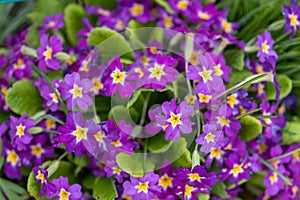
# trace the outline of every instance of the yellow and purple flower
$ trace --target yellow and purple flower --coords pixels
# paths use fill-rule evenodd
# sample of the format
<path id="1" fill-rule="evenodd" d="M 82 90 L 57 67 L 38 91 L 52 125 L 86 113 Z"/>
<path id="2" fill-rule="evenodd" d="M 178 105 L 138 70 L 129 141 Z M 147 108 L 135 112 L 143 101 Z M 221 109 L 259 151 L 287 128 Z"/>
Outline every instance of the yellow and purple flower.
<path id="1" fill-rule="evenodd" d="M 291 30 L 292 31 L 292 35 L 291 33 L 290 38 L 294 37 L 297 31 L 300 26 L 300 8 L 297 2 L 297 1 L 292 0 L 290 3 L 290 7 L 286 5 L 283 6 L 283 10 L 282 12 L 285 17 L 285 22 L 284 31 L 287 32 Z"/>
<path id="2" fill-rule="evenodd" d="M 51 36 L 49 42 L 48 40 L 48 36 L 47 34 L 43 34 L 40 39 L 41 47 L 36 50 L 39 60 L 39 66 L 42 71 L 47 71 L 48 69 L 52 70 L 56 70 L 60 69 L 60 62 L 55 56 L 55 55 L 63 50 L 62 45 L 62 41 L 55 35 L 53 35 Z"/>
<path id="3" fill-rule="evenodd" d="M 67 108 L 69 109 L 73 109 L 77 104 L 79 108 L 83 110 L 87 110 L 89 106 L 93 105 L 92 104 L 91 93 L 90 89 L 95 85 L 87 78 L 81 79 L 80 75 L 78 73 L 74 72 L 71 74 L 67 74 L 64 79 L 64 83 L 62 83 L 62 92 L 61 96 L 67 99 Z"/>
<path id="4" fill-rule="evenodd" d="M 68 180 L 68 178 L 62 177 L 62 176 L 57 179 L 53 179 L 52 182 L 53 185 L 55 185 L 55 192 L 52 192 L 54 193 L 47 196 L 51 196 L 51 198 L 57 197 L 55 198 L 58 200 L 81 200 L 82 197 L 81 186 L 78 184 L 69 185 Z"/>
<path id="5" fill-rule="evenodd" d="M 42 36 L 48 31 L 50 30 L 55 31 L 59 30 L 60 28 L 64 27 L 64 17 L 63 13 L 58 13 L 58 14 L 46 16 L 44 17 L 43 22 L 41 26 L 39 26 L 39 35 Z"/>
<path id="6" fill-rule="evenodd" d="M 27 115 L 22 115 L 19 119 L 13 116 L 10 117 L 10 137 L 12 141 L 12 143 L 16 148 L 18 151 L 26 149 L 33 138 L 33 136 L 27 131 L 31 128 L 34 127 L 34 120 L 30 118 L 29 119 Z"/>
<path id="7" fill-rule="evenodd" d="M 157 197 L 161 190 L 162 189 L 158 186 L 159 176 L 153 172 L 149 172 L 142 178 L 136 178 L 131 176 L 129 181 L 125 181 L 123 185 L 124 189 L 124 194 L 128 195 L 129 196 L 133 199 L 138 199 L 149 200 L 153 199 Z"/>
<path id="8" fill-rule="evenodd" d="M 259 50 L 257 54 L 258 59 L 259 57 L 260 62 L 268 62 L 273 66 L 275 66 L 276 61 L 278 57 L 277 53 L 272 49 L 273 47 L 274 41 L 269 31 L 265 30 L 262 34 L 263 35 L 258 35 L 257 38 L 258 39 L 256 43 L 259 48 Z"/>

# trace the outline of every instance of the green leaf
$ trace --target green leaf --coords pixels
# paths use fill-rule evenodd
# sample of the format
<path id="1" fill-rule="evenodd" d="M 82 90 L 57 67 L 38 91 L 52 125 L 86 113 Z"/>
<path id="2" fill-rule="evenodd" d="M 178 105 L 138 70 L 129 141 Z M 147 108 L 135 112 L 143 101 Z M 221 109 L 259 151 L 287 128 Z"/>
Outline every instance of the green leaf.
<path id="1" fill-rule="evenodd" d="M 1 110 L 0 111 L 0 124 L 5 121 L 9 119 L 9 114 Z"/>
<path id="2" fill-rule="evenodd" d="M 217 99 L 225 95 L 228 95 L 242 88 L 246 88 L 250 86 L 252 84 L 260 82 L 269 80 L 271 75 L 270 73 L 264 73 L 260 74 L 256 74 L 246 78 L 246 79 L 231 87 L 224 92 L 223 92 L 216 97 L 214 98 Z"/>
<path id="3" fill-rule="evenodd" d="M 139 121 L 139 116 L 140 114 L 132 107 L 128 109 L 121 105 L 120 105 L 113 107 L 110 111 L 108 116 L 109 118 L 113 118 L 116 122 L 117 123 L 122 120 L 123 120 L 127 123 L 131 124 L 135 124 L 136 121 Z"/>
<path id="4" fill-rule="evenodd" d="M 252 75 L 252 74 L 253 73 L 248 70 L 245 69 L 241 71 L 233 70 L 233 72 L 234 73 L 230 74 L 230 81 L 231 82 L 227 83 L 227 87 L 229 88 L 244 80 L 248 77 Z"/>
<path id="5" fill-rule="evenodd" d="M 115 0 L 96 0 L 98 1 L 92 0 L 85 0 L 85 2 L 84 0 L 85 4 L 90 5 L 101 6 L 107 9 L 113 9 L 117 7 L 117 1 Z"/>
<path id="6" fill-rule="evenodd" d="M 59 119 L 51 115 L 50 115 L 46 114 L 48 115 L 43 115 L 39 117 L 36 119 L 35 120 L 35 124 L 39 123 L 41 120 L 46 119 L 52 120 L 62 125 L 66 124 L 65 123 Z"/>
<path id="7" fill-rule="evenodd" d="M 166 140 L 165 138 L 165 134 L 161 133 L 159 133 L 149 138 L 148 139 L 148 147 L 149 151 L 153 152 L 154 153 L 160 153 L 165 152 L 173 145 L 172 140 Z"/>
<path id="8" fill-rule="evenodd" d="M 166 0 L 154 0 L 156 3 L 165 8 L 165 9 L 168 13 L 173 14 L 174 12 L 174 11 L 167 2 Z"/>
<path id="9" fill-rule="evenodd" d="M 9 199 L 27 199 L 29 196 L 26 190 L 17 184 L 2 178 L 0 178 L 0 188 L 4 193 L 7 197 Z"/>
<path id="10" fill-rule="evenodd" d="M 197 150 L 194 150 L 192 156 L 192 168 L 193 168 L 198 165 L 200 165 L 200 156 Z"/>
<path id="11" fill-rule="evenodd" d="M 210 199 L 210 195 L 209 194 L 205 194 L 199 193 L 195 195 L 198 197 L 198 200 L 209 200 Z"/>
<path id="12" fill-rule="evenodd" d="M 135 177 L 142 177 L 147 172 L 154 169 L 154 165 L 152 161 L 148 158 L 146 160 L 146 171 L 144 171 L 144 155 L 141 153 L 135 153 L 131 155 L 128 154 L 123 152 L 121 152 L 117 155 L 116 160 L 116 161 L 119 167 L 124 171 Z"/>
<path id="13" fill-rule="evenodd" d="M 192 162 L 191 155 L 190 151 L 186 150 L 179 158 L 172 163 L 172 166 L 175 167 L 179 167 L 190 168 L 192 166 Z"/>
<path id="14" fill-rule="evenodd" d="M 93 197 L 98 200 L 110 200 L 115 199 L 118 195 L 115 187 L 114 180 L 115 179 L 109 178 L 97 178 L 94 184 L 93 189 Z"/>
<path id="15" fill-rule="evenodd" d="M 224 52 L 224 55 L 226 60 L 226 64 L 234 69 L 241 71 L 244 69 L 244 54 L 242 50 L 238 49 L 229 49 Z"/>
<path id="16" fill-rule="evenodd" d="M 31 128 L 27 131 L 31 134 L 38 134 L 42 132 L 43 132 L 44 129 L 40 127 L 33 127 Z"/>
<path id="17" fill-rule="evenodd" d="M 286 126 L 283 131 L 283 135 L 282 138 L 284 144 L 292 144 L 298 142 L 300 142 L 300 131 L 299 133 L 300 127 L 300 122 L 298 121 L 288 121 Z"/>
<path id="18" fill-rule="evenodd" d="M 242 139 L 242 140 L 247 141 L 251 140 L 255 138 L 261 133 L 262 133 L 262 123 L 257 119 L 251 116 L 246 116 L 242 118 L 241 117 L 240 123 L 241 121 L 242 128 L 239 133 Z"/>
<path id="19" fill-rule="evenodd" d="M 87 166 L 90 160 L 86 155 L 80 157 L 76 156 L 74 158 L 74 163 L 78 166 L 83 167 Z"/>
<path id="20" fill-rule="evenodd" d="M 46 200 L 46 198 L 44 197 L 40 197 L 40 186 L 41 188 L 40 184 L 37 184 L 36 181 L 35 176 L 33 172 L 32 171 L 29 175 L 27 183 L 27 189 L 30 195 L 36 199 L 37 200 Z"/>
<path id="21" fill-rule="evenodd" d="M 88 189 L 93 189 L 94 185 L 94 184 L 96 177 L 93 173 L 89 171 L 87 174 L 85 174 L 81 183 L 83 187 L 83 188 Z"/>
<path id="22" fill-rule="evenodd" d="M 292 81 L 288 76 L 284 75 L 277 74 L 277 80 L 280 86 L 281 86 L 280 91 L 280 96 L 279 98 L 281 99 L 287 96 L 291 91 L 293 86 Z M 276 91 L 275 87 L 272 83 L 268 83 L 265 89 L 266 93 L 266 96 L 267 100 L 275 100 L 276 95 Z"/>
<path id="23" fill-rule="evenodd" d="M 65 8 L 64 13 L 64 18 L 66 31 L 69 42 L 73 45 L 76 45 L 78 40 L 76 37 L 77 32 L 81 29 L 82 29 L 83 26 L 81 22 L 83 18 L 84 16 L 85 18 L 85 11 L 83 7 L 77 4 L 73 4 L 75 3 L 71 4 L 70 4 Z"/>
<path id="24" fill-rule="evenodd" d="M 97 27 L 92 30 L 89 35 L 88 40 L 88 44 L 99 48 L 99 53 L 101 58 L 103 62 L 107 62 L 113 58 L 117 55 L 120 55 L 121 57 L 133 60 L 133 52 L 129 44 L 121 34 L 115 31 L 108 28 L 103 28 Z"/>
<path id="25" fill-rule="evenodd" d="M 6 100 L 6 104 L 10 107 L 12 111 L 20 115 L 28 113 L 29 116 L 31 116 L 42 109 L 42 99 L 40 96 L 38 91 L 28 79 L 24 79 L 14 83 L 13 85 L 7 92 L 5 100 Z"/>
<path id="26" fill-rule="evenodd" d="M 212 194 L 220 197 L 225 199 L 229 198 L 229 196 L 226 191 L 226 186 L 224 182 L 219 181 L 215 186 L 212 186 Z"/>
<path id="27" fill-rule="evenodd" d="M 127 108 L 129 108 L 139 99 L 140 95 L 144 92 L 154 92 L 154 90 L 150 88 L 143 88 L 136 90 L 131 98 L 127 104 Z"/>

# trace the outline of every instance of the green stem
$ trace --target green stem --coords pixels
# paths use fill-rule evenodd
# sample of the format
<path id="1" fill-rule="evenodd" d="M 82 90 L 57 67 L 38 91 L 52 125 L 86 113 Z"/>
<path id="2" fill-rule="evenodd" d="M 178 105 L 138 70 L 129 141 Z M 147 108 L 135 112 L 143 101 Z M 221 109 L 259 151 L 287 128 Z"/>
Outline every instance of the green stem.
<path id="1" fill-rule="evenodd" d="M 267 162 L 270 162 L 281 159 L 282 158 L 286 157 L 300 151 L 300 148 L 294 150 L 279 156 L 272 158 L 267 160 Z"/>
<path id="2" fill-rule="evenodd" d="M 140 122 L 139 126 L 140 125 L 141 127 L 144 123 L 146 115 L 147 111 L 146 113 L 147 109 L 149 100 L 150 100 L 151 94 L 149 91 L 148 93 L 145 100 L 143 107 L 142 114 Z"/>
<path id="3" fill-rule="evenodd" d="M 284 176 L 283 174 L 276 169 L 266 161 L 262 158 L 259 156 L 258 155 L 258 160 L 267 167 L 271 170 L 275 172 L 280 177 L 284 180 L 286 184 L 291 185 L 291 182 L 289 178 Z M 255 153 L 249 148 L 247 148 L 248 150 L 251 154 L 252 155 Z"/>
<path id="4" fill-rule="evenodd" d="M 38 74 L 39 75 L 46 81 L 48 85 L 55 94 L 57 97 L 59 101 L 62 105 L 64 113 L 65 113 L 67 116 L 68 112 L 66 108 L 65 104 L 55 88 L 53 86 L 50 80 L 47 75 L 43 72 L 37 67 L 34 65 L 32 65 L 32 67 Z"/>
<path id="5" fill-rule="evenodd" d="M 144 155 L 143 161 L 144 173 L 146 173 L 147 167 L 146 168 L 147 162 L 147 152 L 148 144 L 148 140 L 149 139 L 145 138 L 144 142 L 143 157 Z"/>
<path id="6" fill-rule="evenodd" d="M 252 110 L 244 114 L 240 115 L 234 118 L 237 120 L 241 119 L 241 118 L 249 115 L 259 111 L 263 109 L 262 108 L 259 108 Z"/>

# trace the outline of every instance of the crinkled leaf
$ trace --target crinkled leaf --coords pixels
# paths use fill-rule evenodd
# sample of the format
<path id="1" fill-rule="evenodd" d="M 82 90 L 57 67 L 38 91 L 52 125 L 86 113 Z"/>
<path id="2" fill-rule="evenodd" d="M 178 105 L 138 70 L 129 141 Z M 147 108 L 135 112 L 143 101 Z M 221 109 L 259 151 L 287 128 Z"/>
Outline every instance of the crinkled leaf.
<path id="1" fill-rule="evenodd" d="M 116 56 L 118 55 L 125 58 L 133 60 L 133 53 L 131 48 L 129 44 L 121 34 L 115 31 L 108 28 L 97 27 L 92 30 L 89 35 L 88 40 L 88 44 L 99 48 L 99 51 L 102 62 L 107 62 L 112 59 Z"/>
<path id="2" fill-rule="evenodd" d="M 144 155 L 141 153 L 135 153 L 132 155 L 122 152 L 121 152 L 117 155 L 116 160 L 116 161 L 119 167 L 124 171 L 135 177 L 141 177 L 147 172 L 154 169 L 154 165 L 152 161 L 148 158 L 146 160 L 146 165 L 145 167 L 146 171 L 144 171 Z"/>
<path id="3" fill-rule="evenodd" d="M 224 52 L 224 56 L 226 60 L 226 64 L 234 69 L 241 71 L 244 69 L 244 54 L 242 50 L 238 49 L 229 49 Z"/>
<path id="4" fill-rule="evenodd" d="M 64 13 L 64 18 L 66 31 L 69 42 L 73 45 L 76 45 L 78 40 L 76 37 L 77 32 L 83 27 L 82 22 L 81 22 L 84 16 L 85 18 L 85 11 L 83 7 L 77 4 L 73 3 L 74 4 L 70 4 L 65 8 Z"/>
<path id="5" fill-rule="evenodd" d="M 190 168 L 192 166 L 192 162 L 191 155 L 190 151 L 186 150 L 179 158 L 172 163 L 172 166 L 175 167 L 179 167 Z"/>
<path id="6" fill-rule="evenodd" d="M 5 100 L 6 100 L 6 104 L 10 107 L 12 111 L 16 113 L 21 115 L 26 113 L 30 116 L 34 115 L 34 114 L 42 109 L 42 101 L 43 101 L 38 91 L 28 79 L 24 79 L 14 83 L 13 85 L 7 92 Z"/>
<path id="7" fill-rule="evenodd" d="M 113 118 L 117 123 L 122 120 L 129 124 L 135 124 L 135 122 L 139 121 L 140 113 L 139 113 L 132 107 L 128 109 L 121 105 L 119 105 L 114 107 L 110 110 L 110 111 L 108 115 L 109 118 Z"/>
<path id="8" fill-rule="evenodd" d="M 98 200 L 110 200 L 114 199 L 118 196 L 116 188 L 115 189 L 114 179 L 110 178 L 97 178 L 94 183 L 93 190 L 93 197 Z"/>
<path id="9" fill-rule="evenodd" d="M 172 141 L 170 140 L 166 140 L 165 138 L 165 134 L 159 133 L 149 138 L 148 139 L 148 147 L 149 151 L 153 152 L 154 153 L 159 153 L 166 152 L 172 145 Z"/>
<path id="10" fill-rule="evenodd" d="M 277 74 L 277 80 L 280 86 L 281 86 L 280 91 L 280 96 L 279 98 L 281 99 L 287 96 L 291 91 L 293 86 L 292 81 L 288 76 L 284 75 Z M 266 98 L 269 100 L 275 100 L 276 95 L 276 91 L 275 87 L 272 83 L 268 83 L 265 89 L 266 93 Z"/>
<path id="11" fill-rule="evenodd" d="M 284 130 L 283 129 L 283 134 L 282 139 L 284 144 L 290 144 L 298 142 L 300 142 L 300 131 L 299 133 L 300 127 L 300 122 L 298 121 L 289 121 L 286 126 Z"/>
<path id="12" fill-rule="evenodd" d="M 198 200 L 209 200 L 210 199 L 210 195 L 209 194 L 205 194 L 199 193 L 195 196 L 197 196 Z"/>
<path id="13" fill-rule="evenodd" d="M 242 128 L 239 133 L 242 139 L 242 140 L 247 141 L 251 140 L 255 138 L 260 134 L 262 133 L 262 123 L 257 119 L 251 116 L 246 116 L 242 118 L 241 117 L 240 123 L 241 121 Z"/>
<path id="14" fill-rule="evenodd" d="M 212 194 L 220 197 L 225 199 L 228 198 L 229 198 L 229 197 L 226 191 L 226 186 L 224 182 L 219 181 L 215 186 L 212 186 Z"/>

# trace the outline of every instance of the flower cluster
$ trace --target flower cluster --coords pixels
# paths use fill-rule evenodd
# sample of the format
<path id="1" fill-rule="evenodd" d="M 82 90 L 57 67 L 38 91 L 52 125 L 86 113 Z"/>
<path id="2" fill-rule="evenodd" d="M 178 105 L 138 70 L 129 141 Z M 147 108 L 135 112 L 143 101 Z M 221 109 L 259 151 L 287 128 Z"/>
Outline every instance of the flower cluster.
<path id="1" fill-rule="evenodd" d="M 290 6 L 283 5 L 281 21 L 285 21 L 283 31 L 271 25 L 267 30 L 260 30 L 251 38 L 244 27 L 249 16 L 241 19 L 241 24 L 228 21 L 234 17 L 224 6 L 227 2 L 206 3 L 195 0 L 168 0 L 164 1 L 136 0 L 117 0 L 114 6 L 100 6 L 89 1 L 87 5 L 58 3 L 65 13 L 54 12 L 50 15 L 34 11 L 32 16 L 43 16 L 39 23 L 24 29 L 6 41 L 7 51 L 0 54 L 0 132 L 1 146 L 0 167 L 4 169 L 0 174 L 21 184 L 28 178 L 28 193 L 35 198 L 44 197 L 68 200 L 100 198 L 133 199 L 180 199 L 195 200 L 208 197 L 214 200 L 246 198 L 249 194 L 259 199 L 300 199 L 300 173 L 299 140 L 294 139 L 292 127 L 299 127 L 299 118 L 294 116 L 297 108 L 297 97 L 292 94 L 292 83 L 287 75 L 298 72 L 298 68 L 292 69 L 284 75 L 278 74 L 278 64 L 285 66 L 285 59 L 295 55 L 297 48 L 284 56 L 279 56 L 289 47 L 285 42 L 280 50 L 280 42 L 291 33 L 290 38 L 297 37 L 297 30 L 300 26 L 300 7 L 296 1 L 291 1 Z M 111 55 L 110 50 L 123 50 L 123 46 L 133 51 Z M 116 38 L 106 49 L 101 46 L 107 38 Z M 1 188 L 0 193 L 9 198 L 9 191 Z M 291 46 L 299 43 L 294 38 Z M 38 46 L 34 46 L 34 41 L 39 41 Z M 149 25 L 159 27 L 151 29 Z M 288 34 L 279 36 L 284 31 Z M 107 61 L 102 57 L 110 57 Z"/>

